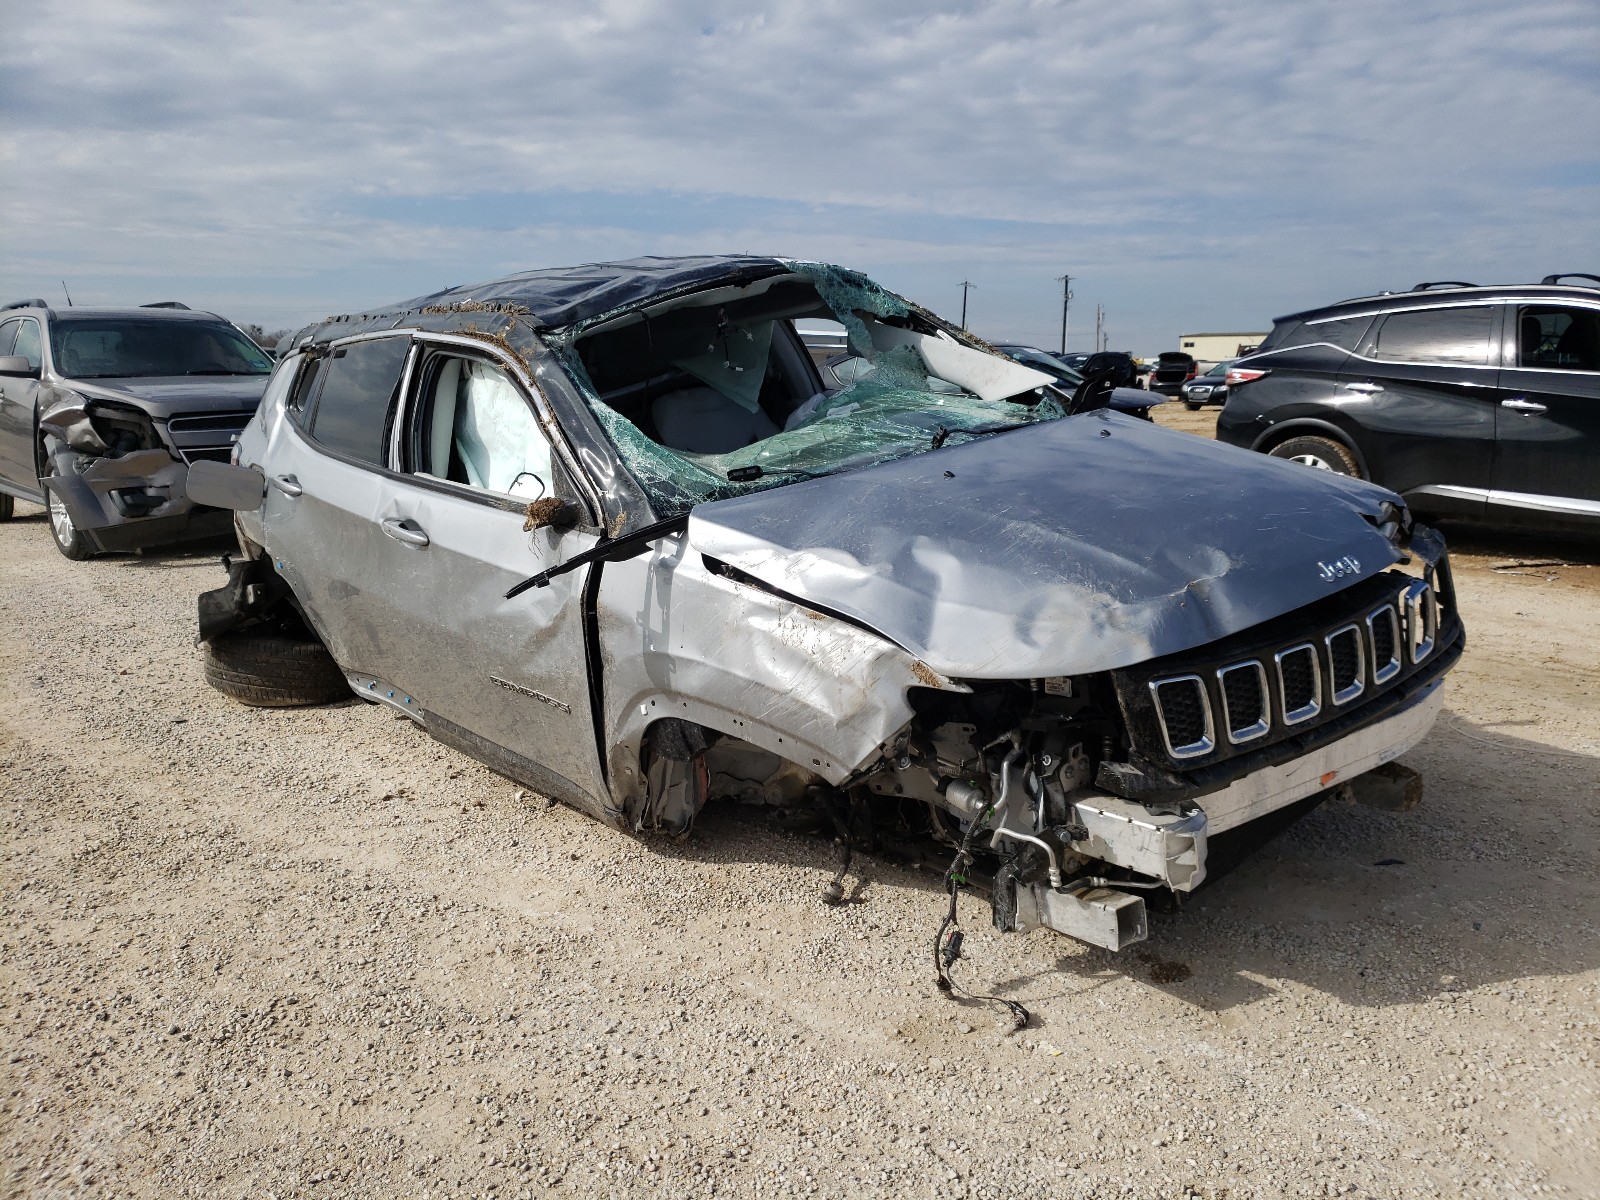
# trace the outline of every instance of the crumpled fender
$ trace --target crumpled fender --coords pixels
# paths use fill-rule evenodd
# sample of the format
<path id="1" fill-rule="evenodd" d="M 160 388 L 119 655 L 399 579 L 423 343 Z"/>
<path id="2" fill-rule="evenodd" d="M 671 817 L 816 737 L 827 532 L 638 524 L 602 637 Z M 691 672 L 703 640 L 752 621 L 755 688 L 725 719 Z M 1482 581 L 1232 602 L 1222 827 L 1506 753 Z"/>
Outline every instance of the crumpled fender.
<path id="1" fill-rule="evenodd" d="M 41 431 L 54 437 L 61 443 L 80 453 L 104 455 L 109 449 L 92 426 L 87 410 L 89 400 L 74 393 L 67 393 L 41 411 L 38 422 Z"/>
<path id="2" fill-rule="evenodd" d="M 640 750 L 650 725 L 673 716 L 740 739 L 796 764 L 837 786 L 871 763 L 913 715 L 907 692 L 914 686 L 968 692 L 967 686 L 938 675 L 900 647 L 854 624 L 747 582 L 715 574 L 681 541 L 666 540 L 654 555 L 607 566 L 600 591 L 599 620 L 604 676 L 604 724 L 611 789 L 617 806 L 632 817 L 645 798 Z"/>

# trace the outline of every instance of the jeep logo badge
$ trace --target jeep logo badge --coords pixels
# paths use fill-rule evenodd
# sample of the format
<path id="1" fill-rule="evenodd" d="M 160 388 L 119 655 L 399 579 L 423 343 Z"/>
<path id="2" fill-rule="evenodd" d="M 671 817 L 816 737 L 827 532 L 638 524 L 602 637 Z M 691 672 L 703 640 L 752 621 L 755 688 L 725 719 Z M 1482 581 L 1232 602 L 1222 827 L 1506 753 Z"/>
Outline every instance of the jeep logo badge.
<path id="1" fill-rule="evenodd" d="M 1347 555 L 1331 562 L 1318 561 L 1317 565 L 1319 576 L 1325 582 L 1329 582 L 1358 573 L 1360 569 L 1359 561 L 1351 556 Z"/>

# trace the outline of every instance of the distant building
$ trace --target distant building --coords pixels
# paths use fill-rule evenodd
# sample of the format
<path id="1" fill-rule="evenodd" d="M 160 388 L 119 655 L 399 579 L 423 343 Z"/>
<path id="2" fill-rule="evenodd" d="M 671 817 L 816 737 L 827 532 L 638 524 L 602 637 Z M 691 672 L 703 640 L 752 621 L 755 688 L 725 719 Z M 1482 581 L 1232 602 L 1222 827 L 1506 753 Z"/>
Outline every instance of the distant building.
<path id="1" fill-rule="evenodd" d="M 1180 335 L 1179 349 L 1191 355 L 1199 362 L 1213 363 L 1238 357 L 1259 345 L 1268 335 L 1264 332 L 1242 332 L 1214 333 L 1185 333 Z"/>

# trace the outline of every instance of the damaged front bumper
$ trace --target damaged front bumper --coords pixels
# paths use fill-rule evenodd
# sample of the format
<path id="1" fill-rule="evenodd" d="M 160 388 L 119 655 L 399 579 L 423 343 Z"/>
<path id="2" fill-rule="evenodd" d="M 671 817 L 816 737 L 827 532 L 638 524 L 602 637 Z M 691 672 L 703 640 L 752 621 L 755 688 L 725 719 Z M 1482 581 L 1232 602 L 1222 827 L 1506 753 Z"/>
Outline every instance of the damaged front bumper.
<path id="1" fill-rule="evenodd" d="M 100 457 L 66 452 L 55 455 L 56 473 L 42 477 L 41 482 L 65 506 L 75 528 L 101 552 L 116 552 L 195 539 L 225 536 L 231 530 L 231 513 L 195 505 L 185 493 L 189 465 L 163 449 L 139 450 L 117 457 Z"/>
<path id="2" fill-rule="evenodd" d="M 1074 799 L 1075 814 L 1083 836 L 1070 843 L 1073 851 L 1159 881 L 1178 894 L 1191 891 L 1205 879 L 1208 839 L 1351 781 L 1407 752 L 1427 735 L 1443 706 L 1444 680 L 1440 676 L 1414 692 L 1397 712 L 1281 767 L 1265 767 L 1208 796 L 1191 810 L 1171 815 L 1152 814 L 1141 804 L 1106 794 Z M 1120 890 L 1129 885 L 1096 878 L 1081 878 L 1058 887 L 1043 882 L 996 894 L 996 919 L 1001 928 L 1020 931 L 1045 927 L 1115 951 L 1147 937 L 1143 897 Z"/>

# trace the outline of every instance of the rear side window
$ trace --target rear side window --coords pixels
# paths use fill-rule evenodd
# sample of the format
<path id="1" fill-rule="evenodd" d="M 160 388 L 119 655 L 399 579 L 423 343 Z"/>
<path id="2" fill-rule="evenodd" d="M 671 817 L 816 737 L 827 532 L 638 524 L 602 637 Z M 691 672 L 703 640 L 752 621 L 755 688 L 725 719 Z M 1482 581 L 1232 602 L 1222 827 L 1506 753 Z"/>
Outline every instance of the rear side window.
<path id="1" fill-rule="evenodd" d="M 1298 323 L 1283 337 L 1270 345 L 1264 344 L 1261 349 L 1277 349 L 1320 344 L 1327 344 L 1346 351 L 1354 351 L 1371 321 L 1370 315 L 1357 316 Z M 1274 338 L 1279 332 L 1275 328 Z"/>
<path id="2" fill-rule="evenodd" d="M 309 419 L 308 432 L 318 442 L 329 449 L 380 466 L 387 464 L 387 440 L 390 418 L 410 343 L 407 337 L 390 337 L 356 343 L 333 350 L 321 371 L 321 385 Z"/>
<path id="3" fill-rule="evenodd" d="M 1381 318 L 1372 341 L 1371 356 L 1384 361 L 1485 365 L 1489 363 L 1496 310 L 1490 306 L 1474 306 L 1393 313 Z"/>
<path id="4" fill-rule="evenodd" d="M 1518 316 L 1518 360 L 1520 366 L 1554 370 L 1600 371 L 1600 312 L 1586 308 L 1551 306 L 1528 306 L 1520 309 Z"/>

